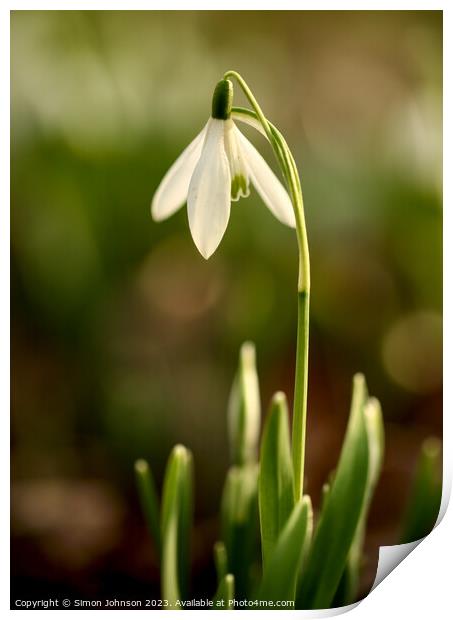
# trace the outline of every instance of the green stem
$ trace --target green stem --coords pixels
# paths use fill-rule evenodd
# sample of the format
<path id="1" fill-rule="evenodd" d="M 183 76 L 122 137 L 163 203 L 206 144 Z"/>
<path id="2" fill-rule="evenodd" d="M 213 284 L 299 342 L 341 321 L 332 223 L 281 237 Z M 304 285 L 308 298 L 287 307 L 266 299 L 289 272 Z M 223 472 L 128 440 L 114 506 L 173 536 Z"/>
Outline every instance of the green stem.
<path id="1" fill-rule="evenodd" d="M 295 497 L 297 502 L 303 494 L 307 407 L 308 369 L 309 324 L 310 270 L 308 242 L 305 220 L 303 200 L 300 179 L 293 156 L 283 136 L 266 118 L 249 87 L 240 75 L 234 71 L 229 71 L 224 74 L 224 79 L 233 78 L 237 81 L 252 107 L 253 111 L 233 107 L 233 112 L 238 111 L 249 115 L 259 121 L 272 147 L 287 184 L 294 210 L 299 253 L 297 342 L 292 435 L 292 452 L 295 486 Z"/>
<path id="2" fill-rule="evenodd" d="M 303 493 L 305 458 L 306 429 L 307 409 L 308 377 L 309 320 L 309 299 L 310 295 L 308 290 L 298 292 L 298 312 L 296 358 L 292 435 L 292 453 L 294 469 L 295 483 L 295 494 L 296 500 L 301 498 Z"/>

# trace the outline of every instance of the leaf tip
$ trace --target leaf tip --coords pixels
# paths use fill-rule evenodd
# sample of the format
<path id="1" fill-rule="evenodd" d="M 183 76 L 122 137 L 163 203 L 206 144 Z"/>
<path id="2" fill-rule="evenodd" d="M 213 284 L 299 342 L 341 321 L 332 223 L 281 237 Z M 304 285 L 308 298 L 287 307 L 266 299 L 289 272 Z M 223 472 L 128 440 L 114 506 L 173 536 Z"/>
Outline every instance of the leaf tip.
<path id="1" fill-rule="evenodd" d="M 363 373 L 359 372 L 358 372 L 354 374 L 353 379 L 353 383 L 355 387 L 359 387 L 361 388 L 365 386 L 365 377 Z"/>
<path id="2" fill-rule="evenodd" d="M 240 352 L 240 356 L 244 365 L 249 366 L 255 366 L 256 358 L 256 351 L 255 344 L 251 341 L 246 341 L 242 344 Z"/>
<path id="3" fill-rule="evenodd" d="M 367 399 L 364 409 L 364 415 L 368 418 L 374 419 L 378 418 L 382 415 L 382 411 L 380 403 L 378 399 L 374 397 L 371 397 Z"/>
<path id="4" fill-rule="evenodd" d="M 284 392 L 282 391 L 278 391 L 273 395 L 272 400 L 272 404 L 279 406 L 285 405 L 286 403 L 286 396 Z"/>
<path id="5" fill-rule="evenodd" d="M 191 459 L 191 454 L 190 450 L 185 447 L 184 445 L 180 444 L 176 444 L 173 449 L 173 453 L 175 457 L 182 460 L 187 461 Z"/>
<path id="6" fill-rule="evenodd" d="M 134 467 L 137 474 L 142 475 L 143 475 L 149 472 L 149 467 L 148 462 L 144 459 L 137 459 L 134 464 Z"/>
<path id="7" fill-rule="evenodd" d="M 309 512 L 310 511 L 312 510 L 312 504 L 311 497 L 308 495 L 303 495 L 301 502 L 302 502 L 304 508 L 306 506 Z M 323 487 L 325 486 L 327 485 L 323 485 Z"/>
<path id="8" fill-rule="evenodd" d="M 427 438 L 423 441 L 422 448 L 423 453 L 428 457 L 434 459 L 440 455 L 442 443 L 437 437 L 432 437 Z"/>

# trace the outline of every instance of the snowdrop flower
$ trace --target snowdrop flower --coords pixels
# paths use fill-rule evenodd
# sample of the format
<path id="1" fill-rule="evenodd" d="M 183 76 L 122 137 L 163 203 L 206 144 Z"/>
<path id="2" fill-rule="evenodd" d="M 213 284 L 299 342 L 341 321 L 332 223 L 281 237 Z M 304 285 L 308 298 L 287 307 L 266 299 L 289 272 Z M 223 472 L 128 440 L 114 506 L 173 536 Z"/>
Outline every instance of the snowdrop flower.
<path id="1" fill-rule="evenodd" d="M 251 183 L 270 211 L 283 223 L 294 228 L 296 224 L 292 203 L 287 192 L 263 158 L 236 126 L 231 115 L 233 92 L 232 82 L 225 79 L 217 84 L 212 101 L 212 116 L 200 133 L 183 152 L 167 172 L 154 195 L 151 206 L 151 212 L 154 220 L 159 221 L 166 219 L 187 203 L 189 226 L 195 244 L 204 258 L 208 259 L 218 247 L 228 225 L 231 203 L 249 195 Z"/>

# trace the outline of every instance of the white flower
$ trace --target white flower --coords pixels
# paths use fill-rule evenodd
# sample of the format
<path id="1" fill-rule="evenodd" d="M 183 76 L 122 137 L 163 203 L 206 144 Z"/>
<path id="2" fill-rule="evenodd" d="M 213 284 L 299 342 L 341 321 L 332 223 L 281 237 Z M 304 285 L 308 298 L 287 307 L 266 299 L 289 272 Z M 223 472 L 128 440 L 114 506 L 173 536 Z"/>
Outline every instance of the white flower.
<path id="1" fill-rule="evenodd" d="M 239 130 L 227 111 L 218 118 L 211 117 L 200 133 L 183 152 L 167 172 L 154 195 L 151 206 L 151 212 L 154 220 L 160 221 L 169 217 L 187 202 L 189 224 L 191 233 L 196 246 L 204 258 L 208 259 L 218 247 L 228 225 L 231 203 L 249 195 L 251 182 L 264 202 L 277 219 L 288 226 L 295 227 L 294 211 L 288 193 L 261 155 Z M 247 122 L 246 118 L 241 115 L 238 119 Z"/>

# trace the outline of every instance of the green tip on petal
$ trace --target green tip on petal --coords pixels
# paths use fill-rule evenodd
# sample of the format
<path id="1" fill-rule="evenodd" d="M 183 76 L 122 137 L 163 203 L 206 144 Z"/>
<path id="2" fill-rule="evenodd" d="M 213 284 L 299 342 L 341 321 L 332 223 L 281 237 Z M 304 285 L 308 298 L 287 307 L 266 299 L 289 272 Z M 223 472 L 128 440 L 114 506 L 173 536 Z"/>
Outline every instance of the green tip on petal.
<path id="1" fill-rule="evenodd" d="M 248 188 L 247 179 L 242 175 L 236 175 L 231 182 L 231 201 L 237 201 L 241 197 L 247 197 L 250 193 Z"/>
<path id="2" fill-rule="evenodd" d="M 217 84 L 213 94 L 212 105 L 212 117 L 216 119 L 226 120 L 231 117 L 231 113 L 233 98 L 233 85 L 231 81 L 227 79 L 223 79 Z"/>

